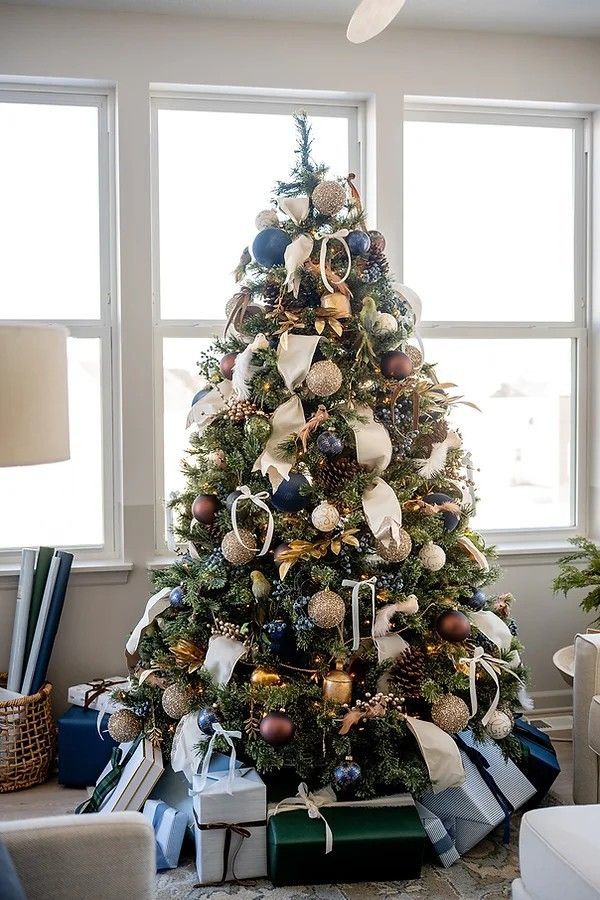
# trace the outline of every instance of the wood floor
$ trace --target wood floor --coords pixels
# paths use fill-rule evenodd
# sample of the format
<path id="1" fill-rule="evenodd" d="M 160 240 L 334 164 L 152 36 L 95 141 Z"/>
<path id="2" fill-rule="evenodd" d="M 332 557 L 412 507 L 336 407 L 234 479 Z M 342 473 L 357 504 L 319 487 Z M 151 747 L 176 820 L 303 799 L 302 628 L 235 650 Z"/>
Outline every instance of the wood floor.
<path id="1" fill-rule="evenodd" d="M 59 786 L 55 779 L 42 785 L 23 791 L 0 795 L 0 820 L 11 820 L 69 813 L 88 795 L 84 789 L 70 789 Z M 564 805 L 572 803 L 572 776 L 573 772 L 572 753 L 572 746 L 568 732 L 557 734 L 555 746 L 561 767 L 561 772 L 552 789 Z"/>

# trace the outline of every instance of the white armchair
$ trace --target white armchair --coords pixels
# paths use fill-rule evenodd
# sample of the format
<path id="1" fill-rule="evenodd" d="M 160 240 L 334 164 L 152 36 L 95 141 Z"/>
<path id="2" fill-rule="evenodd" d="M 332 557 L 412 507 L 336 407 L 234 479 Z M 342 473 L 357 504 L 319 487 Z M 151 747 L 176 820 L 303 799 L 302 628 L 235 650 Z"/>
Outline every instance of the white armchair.
<path id="1" fill-rule="evenodd" d="M 600 634 L 580 634 L 575 636 L 575 665 L 573 691 L 573 796 L 575 804 L 595 804 L 600 802 Z"/>
<path id="2" fill-rule="evenodd" d="M 150 824 L 140 813 L 122 812 L 109 814 L 69 815 L 35 819 L 0 822 L 0 837 L 6 844 L 28 900 L 125 900 L 154 900 L 156 893 L 156 868 L 154 832 Z"/>

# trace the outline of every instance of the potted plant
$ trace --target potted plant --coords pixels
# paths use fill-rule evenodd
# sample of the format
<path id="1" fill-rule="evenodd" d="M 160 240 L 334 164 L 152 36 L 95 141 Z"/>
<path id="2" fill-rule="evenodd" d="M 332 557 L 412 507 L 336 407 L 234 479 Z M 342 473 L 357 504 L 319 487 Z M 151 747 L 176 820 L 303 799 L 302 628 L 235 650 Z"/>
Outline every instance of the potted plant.
<path id="1" fill-rule="evenodd" d="M 586 612 L 596 612 L 595 624 L 600 622 L 600 548 L 586 537 L 576 537 L 569 540 L 578 549 L 559 560 L 559 575 L 554 579 L 553 586 L 555 592 L 561 592 L 566 596 L 569 591 L 576 589 L 583 589 L 592 588 L 589 592 L 580 602 L 581 608 Z"/>

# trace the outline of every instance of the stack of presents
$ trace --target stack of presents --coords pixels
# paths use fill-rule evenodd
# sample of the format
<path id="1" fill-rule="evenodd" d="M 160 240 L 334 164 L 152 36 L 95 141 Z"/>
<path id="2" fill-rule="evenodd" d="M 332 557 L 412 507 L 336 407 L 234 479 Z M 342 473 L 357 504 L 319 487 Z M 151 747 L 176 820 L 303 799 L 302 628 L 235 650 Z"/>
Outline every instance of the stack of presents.
<path id="1" fill-rule="evenodd" d="M 127 689 L 127 678 L 112 677 L 76 686 L 69 690 L 70 708 L 59 721 L 59 781 L 66 786 L 90 786 L 89 797 L 78 810 L 83 813 L 103 813 L 124 810 L 142 810 L 155 829 L 158 870 L 177 867 L 185 838 L 194 840 L 198 879 L 201 884 L 216 884 L 231 880 L 267 877 L 276 885 L 372 880 L 375 871 L 379 880 L 418 879 L 426 851 L 433 854 L 441 866 L 450 866 L 499 825 L 507 842 L 513 811 L 540 803 L 560 771 L 549 737 L 524 720 L 517 720 L 514 731 L 524 751 L 518 765 L 504 758 L 496 742 L 474 743 L 470 730 L 456 736 L 464 768 L 465 783 L 415 798 L 406 793 L 362 801 L 339 799 L 330 787 L 312 791 L 292 776 L 285 788 L 281 781 L 271 784 L 235 755 L 236 732 L 226 732 L 217 724 L 201 758 L 197 755 L 197 745 L 208 739 L 198 729 L 195 713 L 183 717 L 178 726 L 170 761 L 163 761 L 161 750 L 142 736 L 132 743 L 116 745 L 106 730 L 107 716 L 117 708 L 110 696 L 114 689 Z M 216 751 L 228 744 L 229 754 Z M 358 839 L 362 853 L 356 853 Z"/>

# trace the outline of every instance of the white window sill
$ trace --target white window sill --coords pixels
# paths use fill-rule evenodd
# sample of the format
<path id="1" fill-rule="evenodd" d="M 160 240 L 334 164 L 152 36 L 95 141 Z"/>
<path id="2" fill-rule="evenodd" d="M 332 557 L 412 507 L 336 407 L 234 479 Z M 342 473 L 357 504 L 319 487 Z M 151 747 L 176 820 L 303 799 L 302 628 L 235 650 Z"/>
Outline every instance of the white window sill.
<path id="1" fill-rule="evenodd" d="M 128 581 L 129 575 L 133 568 L 133 563 L 124 561 L 112 560 L 78 560 L 73 563 L 71 577 L 76 585 L 91 585 L 124 584 Z M 0 565 L 0 590 L 16 587 L 20 568 L 18 564 Z"/>

